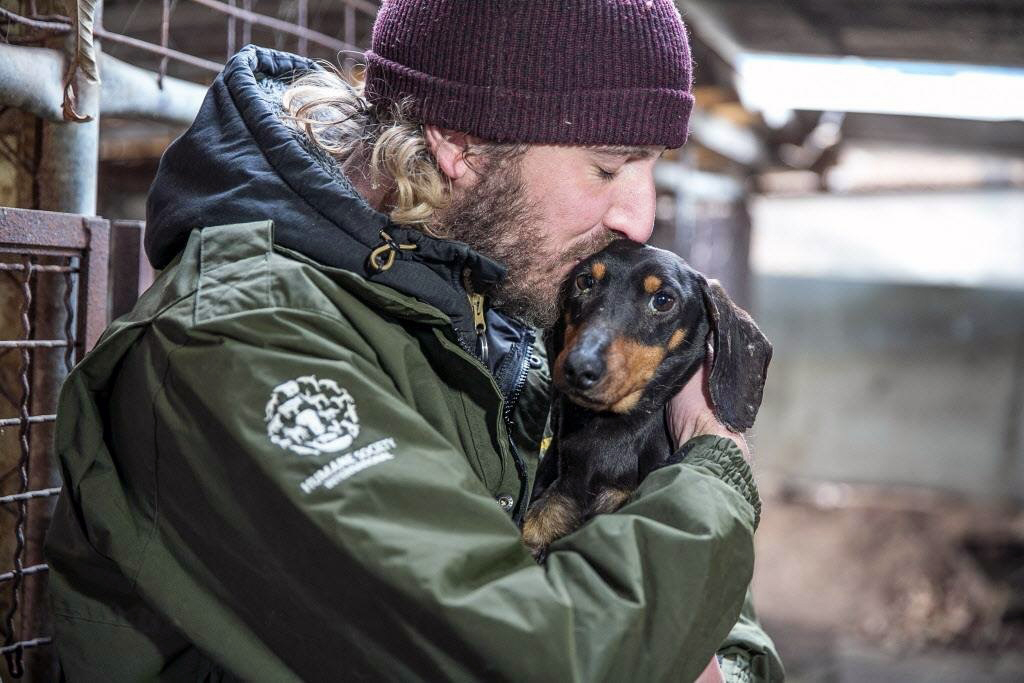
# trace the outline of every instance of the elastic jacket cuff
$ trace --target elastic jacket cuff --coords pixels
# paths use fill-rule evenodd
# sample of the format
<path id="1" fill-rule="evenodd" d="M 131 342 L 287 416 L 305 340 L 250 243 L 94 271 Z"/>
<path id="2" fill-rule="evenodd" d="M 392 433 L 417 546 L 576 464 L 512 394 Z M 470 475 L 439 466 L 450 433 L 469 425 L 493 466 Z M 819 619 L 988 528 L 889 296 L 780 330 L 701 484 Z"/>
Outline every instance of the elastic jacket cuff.
<path id="1" fill-rule="evenodd" d="M 761 511 L 761 502 L 751 469 L 738 446 L 732 439 L 711 435 L 701 435 L 691 439 L 681 446 L 669 459 L 667 464 L 684 463 L 688 465 L 702 467 L 729 485 L 743 497 L 752 506 L 754 513 L 754 530 L 759 525 Z"/>

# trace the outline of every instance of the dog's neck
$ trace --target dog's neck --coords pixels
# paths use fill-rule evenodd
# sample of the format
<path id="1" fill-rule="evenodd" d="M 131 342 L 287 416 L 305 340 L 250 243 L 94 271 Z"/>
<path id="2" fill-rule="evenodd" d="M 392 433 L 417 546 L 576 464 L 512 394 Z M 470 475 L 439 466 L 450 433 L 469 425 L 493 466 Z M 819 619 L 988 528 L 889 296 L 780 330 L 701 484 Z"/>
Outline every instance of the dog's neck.
<path id="1" fill-rule="evenodd" d="M 646 410 L 639 408 L 628 415 L 595 411 L 579 406 L 562 395 L 559 399 L 559 428 L 557 436 L 559 467 L 559 475 L 579 488 L 581 495 L 607 487 L 634 489 L 647 473 L 671 455 L 662 407 Z"/>

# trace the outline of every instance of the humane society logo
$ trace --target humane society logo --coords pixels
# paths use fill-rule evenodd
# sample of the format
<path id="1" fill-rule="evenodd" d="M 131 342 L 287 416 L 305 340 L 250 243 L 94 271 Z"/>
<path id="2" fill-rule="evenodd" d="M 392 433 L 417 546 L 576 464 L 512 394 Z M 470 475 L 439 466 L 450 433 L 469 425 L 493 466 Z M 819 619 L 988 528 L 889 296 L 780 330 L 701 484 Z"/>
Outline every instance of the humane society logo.
<path id="1" fill-rule="evenodd" d="M 351 446 L 359 433 L 359 423 L 354 400 L 348 391 L 329 379 L 319 379 L 311 375 L 287 381 L 274 388 L 271 397 L 266 406 L 265 415 L 268 436 L 274 444 L 301 455 L 317 455 L 340 451 Z"/>

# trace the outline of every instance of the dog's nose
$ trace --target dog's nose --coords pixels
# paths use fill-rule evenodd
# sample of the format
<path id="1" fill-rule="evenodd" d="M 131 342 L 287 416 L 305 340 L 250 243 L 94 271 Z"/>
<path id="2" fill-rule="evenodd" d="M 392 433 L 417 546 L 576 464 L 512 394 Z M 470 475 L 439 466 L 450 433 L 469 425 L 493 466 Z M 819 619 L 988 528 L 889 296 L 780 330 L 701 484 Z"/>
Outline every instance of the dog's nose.
<path id="1" fill-rule="evenodd" d="M 599 354 L 582 352 L 574 352 L 567 357 L 564 366 L 565 379 L 569 385 L 581 390 L 586 390 L 591 388 L 599 382 L 605 371 L 605 364 Z"/>

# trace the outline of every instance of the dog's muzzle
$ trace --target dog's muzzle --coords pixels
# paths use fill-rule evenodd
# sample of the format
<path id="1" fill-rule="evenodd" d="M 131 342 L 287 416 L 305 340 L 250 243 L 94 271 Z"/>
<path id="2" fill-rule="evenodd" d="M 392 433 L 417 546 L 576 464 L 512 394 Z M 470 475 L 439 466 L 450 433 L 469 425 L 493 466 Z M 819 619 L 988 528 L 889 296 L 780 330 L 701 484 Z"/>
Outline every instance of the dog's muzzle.
<path id="1" fill-rule="evenodd" d="M 611 339 L 609 334 L 605 330 L 597 329 L 588 329 L 580 333 L 573 346 L 568 352 L 563 365 L 563 371 L 564 381 L 568 388 L 580 392 L 585 392 L 597 386 L 605 376 L 607 370 L 605 355 Z"/>

